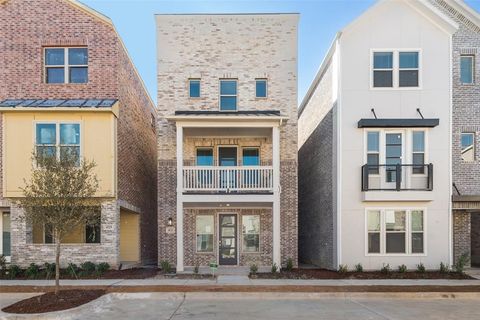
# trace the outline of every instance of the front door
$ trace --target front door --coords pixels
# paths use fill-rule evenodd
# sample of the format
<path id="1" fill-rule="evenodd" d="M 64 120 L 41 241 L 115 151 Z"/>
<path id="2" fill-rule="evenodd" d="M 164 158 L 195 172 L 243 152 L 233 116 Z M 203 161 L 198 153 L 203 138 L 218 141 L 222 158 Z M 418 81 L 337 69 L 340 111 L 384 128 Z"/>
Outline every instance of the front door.
<path id="1" fill-rule="evenodd" d="M 398 180 L 402 181 L 402 173 L 403 171 L 401 166 L 399 170 L 401 171 L 397 172 L 397 165 L 402 165 L 403 153 L 403 132 L 387 132 L 385 135 L 385 165 L 386 163 L 385 172 L 385 182 L 389 188 L 394 189 Z"/>
<path id="2" fill-rule="evenodd" d="M 219 166 L 228 167 L 237 166 L 237 147 L 218 147 L 218 160 Z M 222 189 L 234 189 L 236 186 L 236 174 L 235 170 L 220 170 L 220 183 Z"/>
<path id="3" fill-rule="evenodd" d="M 237 216 L 233 214 L 219 214 L 219 265 L 237 265 Z"/>

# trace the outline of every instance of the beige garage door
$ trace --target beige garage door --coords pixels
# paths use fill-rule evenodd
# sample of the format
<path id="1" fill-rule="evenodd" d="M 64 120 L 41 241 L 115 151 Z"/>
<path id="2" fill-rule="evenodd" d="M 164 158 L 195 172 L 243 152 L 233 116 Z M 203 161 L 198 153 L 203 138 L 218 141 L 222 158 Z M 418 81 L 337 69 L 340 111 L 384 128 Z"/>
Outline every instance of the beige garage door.
<path id="1" fill-rule="evenodd" d="M 140 246 L 140 238 L 139 219 L 139 215 L 137 214 L 121 210 L 120 223 L 120 260 L 123 262 L 140 262 L 140 254 L 139 250 Z"/>

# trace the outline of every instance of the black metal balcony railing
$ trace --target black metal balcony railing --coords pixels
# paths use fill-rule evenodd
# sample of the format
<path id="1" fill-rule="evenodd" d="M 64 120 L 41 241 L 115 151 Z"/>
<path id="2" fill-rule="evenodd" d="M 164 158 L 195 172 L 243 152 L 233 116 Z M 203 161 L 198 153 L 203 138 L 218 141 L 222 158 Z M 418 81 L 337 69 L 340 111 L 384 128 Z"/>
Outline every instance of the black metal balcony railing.
<path id="1" fill-rule="evenodd" d="M 402 191 L 406 190 L 413 191 L 433 191 L 433 163 L 420 165 L 418 164 L 400 164 L 386 165 L 388 164 L 370 165 L 366 164 L 362 166 L 362 191 Z"/>

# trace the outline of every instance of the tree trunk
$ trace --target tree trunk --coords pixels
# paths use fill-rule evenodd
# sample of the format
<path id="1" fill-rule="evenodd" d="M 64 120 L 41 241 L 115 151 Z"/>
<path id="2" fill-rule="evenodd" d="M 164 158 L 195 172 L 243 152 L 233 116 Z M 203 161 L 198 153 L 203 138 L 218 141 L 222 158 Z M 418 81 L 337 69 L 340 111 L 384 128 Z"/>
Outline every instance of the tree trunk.
<path id="1" fill-rule="evenodd" d="M 60 239 L 57 238 L 56 241 L 56 250 L 55 269 L 56 267 L 55 274 L 55 295 L 58 295 L 60 284 L 59 285 L 60 273 L 60 248 L 61 242 L 60 244 Z"/>

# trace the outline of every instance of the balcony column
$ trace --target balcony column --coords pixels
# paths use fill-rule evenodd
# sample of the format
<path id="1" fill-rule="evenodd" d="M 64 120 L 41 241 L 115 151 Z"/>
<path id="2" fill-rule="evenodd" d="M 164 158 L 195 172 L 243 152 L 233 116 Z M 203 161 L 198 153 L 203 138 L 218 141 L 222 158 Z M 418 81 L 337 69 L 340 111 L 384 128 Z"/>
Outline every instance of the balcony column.
<path id="1" fill-rule="evenodd" d="M 183 127 L 177 124 L 176 131 L 176 147 L 177 169 L 177 188 L 176 223 L 177 245 L 177 253 L 176 270 L 180 272 L 184 271 L 184 257 L 183 234 L 183 197 L 182 199 L 183 191 Z"/>
<path id="2" fill-rule="evenodd" d="M 281 241 L 280 234 L 281 230 L 280 223 L 281 225 L 280 208 L 280 141 L 280 130 L 278 126 L 274 126 L 272 129 L 272 155 L 273 177 L 273 245 L 273 261 L 280 269 L 281 265 Z"/>

